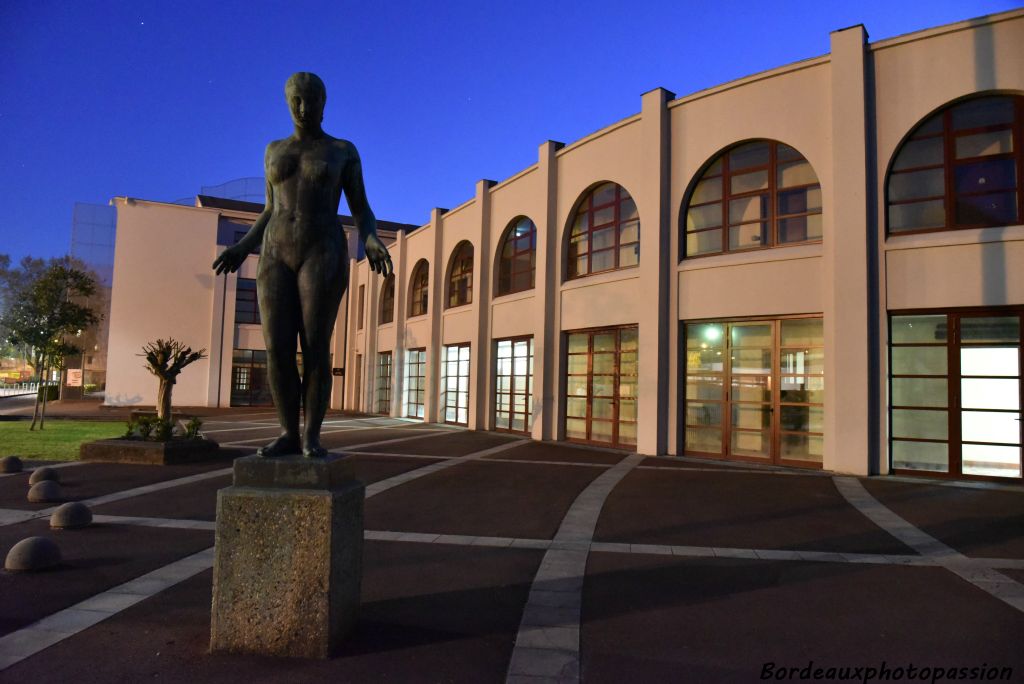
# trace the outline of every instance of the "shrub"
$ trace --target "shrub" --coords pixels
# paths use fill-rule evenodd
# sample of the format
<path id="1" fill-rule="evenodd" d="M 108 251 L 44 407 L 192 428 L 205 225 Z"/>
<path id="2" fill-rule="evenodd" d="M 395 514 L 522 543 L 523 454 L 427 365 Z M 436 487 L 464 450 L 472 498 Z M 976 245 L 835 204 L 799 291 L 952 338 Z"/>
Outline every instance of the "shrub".
<path id="1" fill-rule="evenodd" d="M 55 384 L 47 384 L 46 386 L 39 389 L 37 394 L 40 401 L 42 401 L 44 396 L 44 388 L 46 396 L 45 398 L 47 402 L 57 401 L 59 397 L 59 387 Z"/>
<path id="2" fill-rule="evenodd" d="M 185 425 L 186 433 L 186 437 L 189 439 L 196 439 L 200 437 L 199 432 L 202 425 L 202 420 L 197 416 L 190 419 Z"/>
<path id="3" fill-rule="evenodd" d="M 172 436 L 173 424 L 170 420 L 155 419 L 155 425 L 154 440 L 164 442 L 170 440 Z"/>

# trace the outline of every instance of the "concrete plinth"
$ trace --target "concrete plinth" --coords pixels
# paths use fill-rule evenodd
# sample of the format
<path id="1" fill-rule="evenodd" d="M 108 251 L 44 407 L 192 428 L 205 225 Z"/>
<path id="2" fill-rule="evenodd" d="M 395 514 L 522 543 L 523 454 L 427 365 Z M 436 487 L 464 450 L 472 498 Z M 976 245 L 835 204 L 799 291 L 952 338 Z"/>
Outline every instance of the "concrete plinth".
<path id="1" fill-rule="evenodd" d="M 299 457 L 268 459 L 251 456 L 235 460 L 233 486 L 218 492 L 214 577 L 211 626 L 211 651 L 323 659 L 330 656 L 355 624 L 361 588 L 364 484 L 354 479 L 348 458 L 334 455 L 316 461 Z"/>

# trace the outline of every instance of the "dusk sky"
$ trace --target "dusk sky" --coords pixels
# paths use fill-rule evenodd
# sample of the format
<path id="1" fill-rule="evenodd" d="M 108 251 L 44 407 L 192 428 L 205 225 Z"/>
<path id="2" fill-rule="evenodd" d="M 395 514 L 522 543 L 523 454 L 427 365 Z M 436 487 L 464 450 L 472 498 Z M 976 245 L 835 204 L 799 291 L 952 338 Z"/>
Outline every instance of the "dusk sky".
<path id="1" fill-rule="evenodd" d="M 361 152 L 370 202 L 378 218 L 417 224 L 427 223 L 431 207 L 453 207 L 471 198 L 478 178 L 501 180 L 536 162 L 538 144 L 548 139 L 569 143 L 640 110 L 640 93 L 662 86 L 679 96 L 829 51 L 829 31 L 863 23 L 872 41 L 1013 8 L 1020 2 L 933 0 L 909 2 L 866 0 L 855 2 L 610 2 L 303 2 L 72 2 L 4 0 L 0 3 L 0 178 L 5 216 L 0 224 L 0 254 L 57 256 L 68 251 L 74 202 L 105 203 L 116 195 L 171 202 L 197 193 L 201 186 L 261 174 L 265 143 L 292 133 L 282 87 L 290 74 L 303 69 L 321 75 L 329 90 L 323 128 L 331 135 L 353 141 Z M 153 252 L 174 247 L 173 234 Z"/>

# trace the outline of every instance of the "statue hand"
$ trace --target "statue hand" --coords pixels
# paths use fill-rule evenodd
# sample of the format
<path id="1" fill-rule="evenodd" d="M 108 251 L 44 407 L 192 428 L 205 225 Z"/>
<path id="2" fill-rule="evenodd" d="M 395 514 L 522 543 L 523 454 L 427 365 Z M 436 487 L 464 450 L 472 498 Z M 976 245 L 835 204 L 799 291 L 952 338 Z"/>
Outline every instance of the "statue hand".
<path id="1" fill-rule="evenodd" d="M 248 251 L 236 244 L 228 248 L 216 258 L 211 267 L 216 271 L 217 275 L 224 273 L 232 273 L 238 270 L 248 255 Z"/>
<path id="2" fill-rule="evenodd" d="M 386 247 L 381 241 L 377 235 L 371 234 L 365 239 L 365 251 L 371 270 L 385 277 L 393 272 L 393 264 L 389 253 Z"/>

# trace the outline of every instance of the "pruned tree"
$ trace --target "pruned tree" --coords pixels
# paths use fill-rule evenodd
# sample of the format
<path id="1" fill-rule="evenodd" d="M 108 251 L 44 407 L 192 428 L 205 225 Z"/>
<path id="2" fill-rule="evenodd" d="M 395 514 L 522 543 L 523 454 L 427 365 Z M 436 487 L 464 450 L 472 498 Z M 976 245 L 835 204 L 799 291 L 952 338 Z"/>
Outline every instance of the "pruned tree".
<path id="1" fill-rule="evenodd" d="M 35 430 L 37 421 L 41 430 L 45 424 L 46 395 L 44 380 L 54 368 L 60 368 L 64 357 L 76 352 L 77 348 L 66 340 L 66 336 L 75 336 L 100 320 L 100 316 L 89 306 L 78 301 L 92 296 L 97 291 L 96 279 L 80 262 L 70 257 L 62 257 L 49 260 L 43 268 L 43 261 L 26 257 L 22 260 L 20 272 L 6 271 L 3 278 L 14 286 L 6 298 L 6 307 L 0 316 L 0 327 L 10 344 L 30 348 L 30 361 L 37 374 L 41 392 L 37 393 L 30 430 Z"/>
<path id="2" fill-rule="evenodd" d="M 159 339 L 144 346 L 142 355 L 146 360 L 146 368 L 160 380 L 156 407 L 158 420 L 170 422 L 172 415 L 172 392 L 177 377 L 186 366 L 205 357 L 205 349 L 194 351 L 172 337 L 166 340 Z"/>

